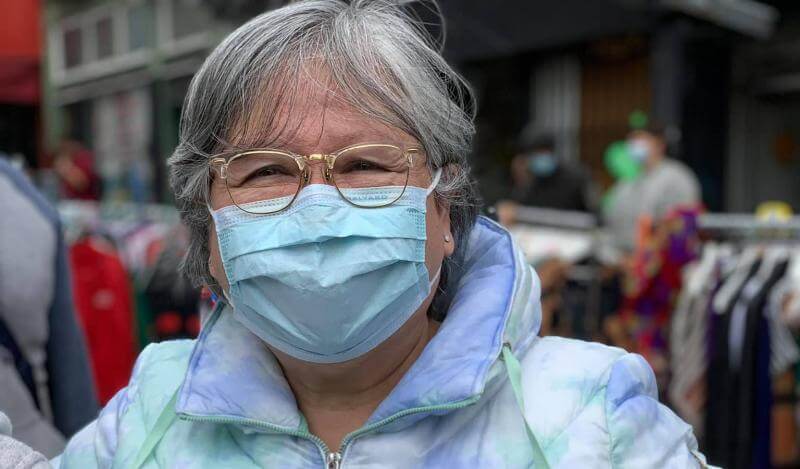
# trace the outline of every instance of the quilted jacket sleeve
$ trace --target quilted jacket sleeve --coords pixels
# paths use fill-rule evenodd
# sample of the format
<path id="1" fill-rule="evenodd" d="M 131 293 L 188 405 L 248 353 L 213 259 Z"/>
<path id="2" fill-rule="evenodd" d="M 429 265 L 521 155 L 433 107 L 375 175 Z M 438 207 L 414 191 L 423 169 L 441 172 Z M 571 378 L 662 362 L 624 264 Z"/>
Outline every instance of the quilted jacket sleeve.
<path id="1" fill-rule="evenodd" d="M 605 410 L 610 442 L 610 452 L 611 468 L 690 468 L 705 467 L 705 458 L 699 453 L 697 442 L 690 427 L 665 406 L 658 402 L 656 381 L 652 370 L 641 356 L 633 354 L 626 354 L 616 360 L 611 368 L 606 389 Z"/>

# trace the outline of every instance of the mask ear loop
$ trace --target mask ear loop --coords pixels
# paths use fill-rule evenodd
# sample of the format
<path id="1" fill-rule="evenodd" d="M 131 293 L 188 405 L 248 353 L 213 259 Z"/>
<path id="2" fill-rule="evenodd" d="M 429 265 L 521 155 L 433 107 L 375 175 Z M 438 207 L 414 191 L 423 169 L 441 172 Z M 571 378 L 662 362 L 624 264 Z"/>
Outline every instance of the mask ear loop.
<path id="1" fill-rule="evenodd" d="M 442 168 L 437 168 L 434 174 L 433 180 L 431 184 L 426 191 L 426 196 L 433 193 L 441 178 Z M 441 272 L 442 268 L 440 265 L 439 267 L 431 280 L 429 280 L 429 291 L 433 289 L 433 287 L 439 279 Z"/>
<path id="2" fill-rule="evenodd" d="M 440 265 L 433 277 L 429 281 L 429 291 L 431 291 L 438 281 L 439 280 L 442 268 Z"/>
<path id="3" fill-rule="evenodd" d="M 432 184 L 427 188 L 426 192 L 426 196 L 429 195 L 434 192 L 434 191 L 440 180 L 442 172 L 442 168 L 437 168 L 434 174 Z"/>

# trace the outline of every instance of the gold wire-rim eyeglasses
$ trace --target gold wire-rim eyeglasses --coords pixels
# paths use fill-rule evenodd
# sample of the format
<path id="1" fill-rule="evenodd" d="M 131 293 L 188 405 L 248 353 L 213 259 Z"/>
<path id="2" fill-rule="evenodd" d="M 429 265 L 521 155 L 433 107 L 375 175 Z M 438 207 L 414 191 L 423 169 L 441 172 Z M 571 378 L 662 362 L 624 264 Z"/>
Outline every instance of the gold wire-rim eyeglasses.
<path id="1" fill-rule="evenodd" d="M 378 143 L 361 143 L 346 147 L 329 154 L 319 153 L 307 155 L 298 154 L 284 150 L 269 148 L 257 148 L 230 154 L 221 153 L 212 157 L 209 164 L 212 169 L 217 169 L 217 174 L 225 183 L 226 191 L 232 203 L 241 210 L 248 213 L 262 215 L 278 213 L 291 207 L 303 187 L 307 185 L 311 178 L 311 162 L 320 161 L 324 163 L 322 175 L 326 183 L 334 186 L 341 197 L 348 203 L 360 208 L 382 208 L 393 204 L 403 196 L 408 186 L 412 169 L 417 156 L 423 153 L 419 147 L 412 146 L 405 149 L 394 144 Z M 398 151 L 404 157 L 406 166 L 405 177 L 402 191 L 393 199 L 378 205 L 361 205 L 354 202 L 344 194 L 336 181 L 334 170 L 337 157 L 348 152 L 369 148 L 384 148 Z M 291 199 L 283 206 L 270 212 L 256 212 L 249 210 L 237 201 L 228 183 L 229 165 L 238 159 L 255 154 L 268 154 L 291 158 L 297 164 L 300 178 L 299 183 Z"/>

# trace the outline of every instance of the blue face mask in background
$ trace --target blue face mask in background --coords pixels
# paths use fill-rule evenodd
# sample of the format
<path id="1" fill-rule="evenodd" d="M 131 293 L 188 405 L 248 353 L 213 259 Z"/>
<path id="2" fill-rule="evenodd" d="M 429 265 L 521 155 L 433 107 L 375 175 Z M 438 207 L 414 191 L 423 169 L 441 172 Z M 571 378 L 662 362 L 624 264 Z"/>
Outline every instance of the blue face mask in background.
<path id="1" fill-rule="evenodd" d="M 556 157 L 551 153 L 535 153 L 528 158 L 528 169 L 535 175 L 541 177 L 546 177 L 551 175 L 556 171 L 558 163 Z"/>
<path id="2" fill-rule="evenodd" d="M 398 201 L 388 207 L 376 208 L 358 208 L 346 202 L 332 185 L 312 185 L 305 187 L 287 210 L 271 215 L 251 215 L 232 205 L 212 212 L 218 235 L 220 253 L 230 287 L 228 297 L 234 308 L 234 317 L 269 345 L 300 360 L 317 363 L 335 363 L 350 360 L 368 352 L 391 336 L 413 315 L 428 296 L 439 275 L 438 270 L 431 281 L 425 262 L 426 230 L 426 201 L 441 176 L 438 170 L 429 189 L 409 187 Z M 403 188 L 347 189 L 349 199 L 391 197 Z"/>
<path id="3" fill-rule="evenodd" d="M 646 161 L 649 155 L 649 148 L 647 143 L 637 140 L 630 140 L 627 145 L 627 150 L 632 160 L 641 165 Z"/>

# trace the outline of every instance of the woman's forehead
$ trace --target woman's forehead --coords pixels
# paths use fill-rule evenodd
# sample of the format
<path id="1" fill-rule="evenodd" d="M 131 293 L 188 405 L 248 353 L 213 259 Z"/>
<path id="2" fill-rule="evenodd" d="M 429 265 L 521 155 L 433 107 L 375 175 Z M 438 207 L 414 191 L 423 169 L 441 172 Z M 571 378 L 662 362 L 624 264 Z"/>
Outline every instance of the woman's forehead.
<path id="1" fill-rule="evenodd" d="M 362 143 L 390 143 L 398 145 L 419 145 L 416 139 L 407 133 L 358 108 L 347 100 L 343 99 L 337 91 L 324 86 L 316 80 L 312 83 L 300 84 L 296 89 L 305 90 L 286 97 L 274 97 L 256 100 L 254 109 L 244 112 L 229 139 L 234 149 L 259 148 L 281 148 L 300 154 L 329 153 L 353 144 Z M 277 104 L 270 106 L 269 102 Z"/>

